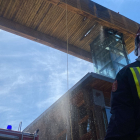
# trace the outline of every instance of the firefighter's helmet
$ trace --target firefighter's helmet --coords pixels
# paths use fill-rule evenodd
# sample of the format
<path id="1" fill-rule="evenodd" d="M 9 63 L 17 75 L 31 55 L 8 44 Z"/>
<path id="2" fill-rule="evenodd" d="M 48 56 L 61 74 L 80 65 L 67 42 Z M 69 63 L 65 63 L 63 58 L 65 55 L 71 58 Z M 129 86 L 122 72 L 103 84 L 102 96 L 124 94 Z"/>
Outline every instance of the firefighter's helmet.
<path id="1" fill-rule="evenodd" d="M 135 42 L 135 48 L 134 52 L 137 57 L 138 55 L 138 49 L 140 46 L 140 27 L 136 35 Z"/>

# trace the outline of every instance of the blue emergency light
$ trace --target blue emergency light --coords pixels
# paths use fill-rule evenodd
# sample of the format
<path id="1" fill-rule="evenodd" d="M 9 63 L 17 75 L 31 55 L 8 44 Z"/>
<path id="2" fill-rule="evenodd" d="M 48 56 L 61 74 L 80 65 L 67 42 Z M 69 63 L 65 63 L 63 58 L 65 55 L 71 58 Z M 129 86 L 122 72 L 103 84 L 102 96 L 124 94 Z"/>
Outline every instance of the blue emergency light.
<path id="1" fill-rule="evenodd" d="M 8 130 L 12 130 L 12 125 L 8 125 L 7 128 Z"/>

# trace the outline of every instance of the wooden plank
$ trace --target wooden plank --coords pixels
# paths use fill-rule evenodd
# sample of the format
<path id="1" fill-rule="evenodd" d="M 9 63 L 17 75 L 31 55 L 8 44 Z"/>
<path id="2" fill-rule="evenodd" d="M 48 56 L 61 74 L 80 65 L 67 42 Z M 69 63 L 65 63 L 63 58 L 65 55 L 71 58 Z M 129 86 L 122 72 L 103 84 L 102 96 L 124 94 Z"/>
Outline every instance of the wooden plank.
<path id="1" fill-rule="evenodd" d="M 108 9 L 96 3 L 94 3 L 95 7 L 96 7 L 96 11 L 97 17 L 105 21 L 111 22 L 110 17 L 110 15 Z"/>
<path id="2" fill-rule="evenodd" d="M 127 29 L 127 27 L 121 27 L 112 23 L 112 20 L 110 20 L 110 12 L 109 14 L 108 9 L 89 0 L 80 0 L 81 4 L 81 5 L 85 5 L 83 6 L 88 8 L 79 9 L 75 7 L 73 7 L 74 3 L 72 5 L 69 1 L 71 0 L 67 0 L 68 6 L 68 10 L 77 14 L 81 15 L 90 19 L 90 20 L 94 20 L 93 19 L 100 23 L 100 24 L 109 28 L 112 28 L 119 31 L 120 32 L 122 32 L 124 34 L 128 34 L 133 37 L 135 37 L 135 33 L 136 33 L 135 31 L 130 29 L 131 28 Z M 64 9 L 66 8 L 66 2 L 63 0 L 49 0 L 49 2 L 57 4 L 58 6 Z M 90 5 L 93 5 L 93 10 L 91 12 L 89 11 L 90 7 Z M 97 18 L 95 15 L 96 15 L 94 11 L 94 7 L 96 7 Z M 101 12 L 105 14 L 102 16 Z M 127 21 L 131 21 L 130 19 L 126 18 L 127 19 L 129 20 Z M 75 4 L 76 3 L 78 2 L 75 0 Z M 89 6 L 89 1 L 91 2 Z M 136 24 L 138 24 L 137 22 Z"/>
<path id="3" fill-rule="evenodd" d="M 83 36 L 87 33 L 87 30 L 88 32 L 95 23 L 90 21 L 90 20 L 85 21 L 87 22 L 81 22 L 81 27 L 79 27 L 77 32 L 74 34 L 73 34 L 72 38 L 74 46 L 75 45 L 76 45 L 83 42 L 80 41 Z M 85 39 L 85 38 L 84 37 L 84 39 Z M 80 43 L 77 43 L 78 42 Z"/>
<path id="4" fill-rule="evenodd" d="M 47 32 L 52 36 L 55 36 L 55 32 L 56 33 L 58 28 L 59 28 L 60 21 L 64 18 L 65 14 L 65 10 L 61 11 L 60 10 L 60 15 L 58 17 L 55 21 L 54 23 L 54 27 L 51 27 L 49 32 L 48 30 L 49 28 L 45 26 L 47 25 L 44 24 L 42 29 L 44 29 L 44 33 L 48 33 Z M 48 23 L 50 20 L 49 21 L 47 17 L 48 22 L 47 20 Z M 45 30 L 45 28 L 46 28 L 46 29 Z M 53 29 L 52 30 L 52 28 L 53 28 Z"/>
<path id="5" fill-rule="evenodd" d="M 63 40 L 67 40 L 67 32 L 68 34 L 68 39 L 70 35 L 70 33 L 71 33 L 73 29 L 72 28 L 74 24 L 74 22 L 77 23 L 75 22 L 79 19 L 75 20 L 74 21 L 75 17 L 74 15 L 76 15 L 70 12 L 68 15 L 67 22 L 67 30 L 66 27 L 66 20 L 65 18 L 64 27 L 61 29 L 63 30 L 59 32 L 61 32 L 58 36 L 59 38 Z M 72 44 L 71 41 L 70 44 Z M 67 31 L 68 29 L 68 33 Z M 75 30 L 75 29 L 74 28 L 74 30 Z M 70 40 L 69 39 L 69 41 L 70 41 Z M 73 43 L 73 45 L 74 45 L 74 44 Z"/>
<path id="6" fill-rule="evenodd" d="M 23 1 L 15 0 L 13 5 L 12 6 L 11 8 L 10 6 L 9 13 L 6 17 L 7 18 L 13 20 L 19 9 L 21 4 Z"/>
<path id="7" fill-rule="evenodd" d="M 85 0 L 87 1 L 83 0 L 80 0 L 81 9 L 82 11 L 86 11 L 91 14 L 94 15 L 96 15 L 96 11 L 94 11 L 94 9 L 95 3 L 90 0 Z M 79 8 L 78 7 L 78 9 L 79 9 Z"/>
<path id="8" fill-rule="evenodd" d="M 30 27 L 29 26 L 31 27 L 32 22 L 35 18 L 36 14 L 38 14 L 38 12 L 43 2 L 43 1 L 38 0 L 36 4 L 34 6 L 30 11 L 28 14 L 29 16 L 28 15 L 26 21 L 25 19 L 26 25 L 26 26 Z"/>
<path id="9" fill-rule="evenodd" d="M 29 0 L 24 0 L 25 3 L 24 4 L 20 10 L 20 12 L 21 10 L 20 15 L 19 15 L 15 18 L 17 19 L 13 21 L 17 21 L 15 22 L 20 23 L 23 25 L 23 20 L 27 19 L 25 18 L 27 17 L 23 15 L 27 12 L 25 11 L 29 11 L 26 9 L 30 9 L 31 8 L 33 4 L 33 0 L 27 1 Z"/>
<path id="10" fill-rule="evenodd" d="M 51 4 L 49 4 L 44 13 L 44 9 L 43 12 L 40 16 L 40 18 L 36 24 L 34 22 L 35 26 L 35 30 L 38 30 L 38 28 L 43 21 L 46 17 L 46 15 L 50 12 L 50 8 L 51 9 L 53 5 Z M 37 20 L 36 19 L 36 21 L 37 21 Z"/>
<path id="11" fill-rule="evenodd" d="M 87 120 L 88 120 L 89 116 L 87 114 L 85 117 L 80 120 L 78 124 L 79 124 L 79 125 L 83 123 Z"/>
<path id="12" fill-rule="evenodd" d="M 82 17 L 77 15 L 78 14 L 74 14 L 73 18 L 71 22 L 72 23 L 68 23 L 68 32 L 69 40 L 70 44 L 73 44 L 73 37 L 78 31 L 82 24 L 83 17 L 82 19 Z M 64 38 L 63 39 L 63 40 L 67 38 L 66 37 Z"/>
<path id="13" fill-rule="evenodd" d="M 15 15 L 14 19 L 13 20 L 13 21 L 17 22 L 21 22 L 20 21 L 21 18 L 18 18 L 22 16 L 20 15 L 24 12 L 23 9 L 24 7 L 28 1 L 27 0 L 23 0 L 22 3 L 20 1 L 20 6 L 16 14 Z"/>
<path id="14" fill-rule="evenodd" d="M 97 24 L 99 23 L 93 22 L 93 25 L 91 26 L 89 27 L 94 27 L 92 26 L 96 24 L 96 25 L 92 31 L 88 34 L 89 35 L 82 39 L 84 40 L 80 41 L 81 43 L 81 48 L 85 50 L 90 51 L 90 45 L 96 37 L 100 34 L 101 30 L 99 29 L 101 29 L 101 25 Z M 84 35 L 86 33 L 85 31 Z M 78 41 L 77 43 L 79 43 Z"/>
<path id="15" fill-rule="evenodd" d="M 47 26 L 45 32 L 49 33 L 51 35 L 55 36 L 55 33 L 59 33 L 57 32 L 61 33 L 62 31 L 61 27 L 62 28 L 61 26 L 60 28 L 57 26 L 60 26 L 60 22 L 64 19 L 66 19 L 66 13 L 65 10 L 57 6 L 54 7 L 54 13 L 53 11 L 51 16 L 55 17 L 53 19 L 49 19 L 47 23 L 49 22 L 48 27 Z M 64 21 L 64 25 L 66 25 L 66 20 Z M 59 12 L 56 12 L 57 11 Z"/>
<path id="16" fill-rule="evenodd" d="M 4 17 L 3 16 L 7 8 L 7 6 L 9 2 L 8 0 L 3 0 L 1 4 L 0 11 L 0 16 Z"/>
<path id="17" fill-rule="evenodd" d="M 25 26 L 23 26 L 21 25 L 6 19 L 2 17 L 0 17 L 0 28 L 7 31 L 21 36 L 34 41 L 38 42 L 42 44 L 47 45 L 51 47 L 59 50 L 65 52 L 67 52 L 66 42 L 64 42 L 58 39 L 48 35 L 42 33 L 34 30 Z M 75 46 L 69 44 L 69 54 L 73 55 L 80 58 L 90 62 L 92 62 L 91 55 L 91 53 L 83 50 Z"/>
<path id="18" fill-rule="evenodd" d="M 0 0 L 0 5 L 1 7 L 2 0 Z"/>
<path id="19" fill-rule="evenodd" d="M 63 9 L 57 6 L 53 5 L 51 9 L 50 8 L 50 12 L 47 13 L 43 21 L 38 28 L 38 31 L 40 31 L 44 33 L 46 33 L 50 35 L 51 35 L 53 31 L 54 31 L 58 24 L 64 11 Z"/>
<path id="20" fill-rule="evenodd" d="M 22 19 L 21 20 L 20 23 L 21 21 L 22 25 L 25 25 L 26 21 L 27 21 L 28 17 L 30 14 L 31 9 L 35 6 L 34 5 L 38 4 L 37 3 L 37 0 L 29 0 L 31 1 L 27 1 L 25 6 L 24 7 L 22 14 L 22 16 L 18 18 Z M 35 12 L 35 11 L 34 10 L 34 12 Z"/>
<path id="21" fill-rule="evenodd" d="M 91 22 L 88 20 L 87 19 L 84 23 L 83 21 L 83 17 L 82 19 L 80 16 L 79 21 L 81 21 L 78 26 L 75 24 L 76 27 L 77 26 L 75 29 L 73 33 L 70 37 L 71 41 L 72 44 L 76 44 L 76 42 L 79 38 L 79 41 L 82 37 L 83 35 L 83 31 L 85 35 L 85 31 L 86 33 L 88 29 L 89 31 L 90 25 L 91 27 Z M 85 29 L 86 27 L 87 29 Z"/>
<path id="22" fill-rule="evenodd" d="M 46 15 L 50 10 L 52 6 L 52 4 L 44 1 L 41 5 L 33 19 L 30 25 L 33 29 L 37 30 L 40 24 L 44 19 Z"/>
<path id="23" fill-rule="evenodd" d="M 5 11 L 3 15 L 3 17 L 6 17 L 7 13 L 8 13 L 10 8 L 12 5 L 14 1 L 12 0 L 10 0 L 8 4 L 9 5 L 5 5 L 7 6 Z"/>

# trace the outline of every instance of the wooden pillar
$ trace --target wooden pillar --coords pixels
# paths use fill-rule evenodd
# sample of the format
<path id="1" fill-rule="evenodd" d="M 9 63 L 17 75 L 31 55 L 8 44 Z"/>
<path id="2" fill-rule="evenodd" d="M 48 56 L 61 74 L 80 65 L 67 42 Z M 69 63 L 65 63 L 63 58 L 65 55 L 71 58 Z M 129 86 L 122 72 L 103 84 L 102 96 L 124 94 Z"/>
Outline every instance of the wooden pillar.
<path id="1" fill-rule="evenodd" d="M 96 132 L 97 140 L 103 140 L 105 136 L 106 132 L 106 124 L 107 120 L 105 112 L 104 108 L 105 110 L 105 105 L 104 96 L 102 92 L 100 91 L 94 90 L 92 91 L 93 97 L 93 115 L 95 127 Z"/>
<path id="2" fill-rule="evenodd" d="M 85 104 L 87 111 L 87 115 L 89 116 L 90 126 L 91 131 L 92 135 L 92 139 L 95 140 L 97 139 L 95 126 L 94 123 L 93 112 L 91 104 L 92 105 L 91 101 L 92 103 L 92 95 L 90 91 L 84 89 L 83 91 L 83 95 L 85 103 Z"/>

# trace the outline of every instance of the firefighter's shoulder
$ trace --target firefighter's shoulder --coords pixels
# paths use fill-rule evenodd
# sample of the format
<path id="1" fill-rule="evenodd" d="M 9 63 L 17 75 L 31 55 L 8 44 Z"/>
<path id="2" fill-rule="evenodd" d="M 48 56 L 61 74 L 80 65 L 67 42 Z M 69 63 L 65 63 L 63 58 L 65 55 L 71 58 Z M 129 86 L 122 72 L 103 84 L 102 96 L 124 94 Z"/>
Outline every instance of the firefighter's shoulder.
<path id="1" fill-rule="evenodd" d="M 130 70 L 131 67 L 136 67 L 140 66 L 140 62 L 136 61 L 127 65 L 118 72 L 118 75 L 123 76 L 124 74 L 127 75 L 127 71 Z"/>
<path id="2" fill-rule="evenodd" d="M 113 83 L 112 88 L 112 92 L 116 92 L 118 88 L 118 86 L 122 87 L 121 86 L 128 83 L 128 81 L 127 80 L 130 73 L 128 72 L 130 72 L 130 68 L 133 67 L 138 67 L 136 66 L 140 65 L 140 62 L 139 64 L 136 60 L 136 62 L 130 64 L 121 69 L 117 74 L 117 75 Z"/>

